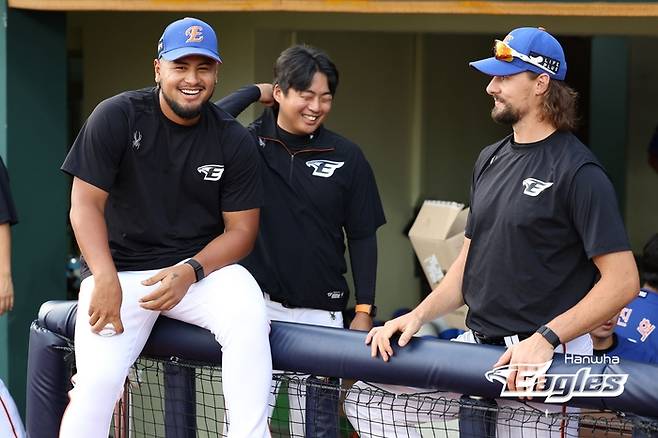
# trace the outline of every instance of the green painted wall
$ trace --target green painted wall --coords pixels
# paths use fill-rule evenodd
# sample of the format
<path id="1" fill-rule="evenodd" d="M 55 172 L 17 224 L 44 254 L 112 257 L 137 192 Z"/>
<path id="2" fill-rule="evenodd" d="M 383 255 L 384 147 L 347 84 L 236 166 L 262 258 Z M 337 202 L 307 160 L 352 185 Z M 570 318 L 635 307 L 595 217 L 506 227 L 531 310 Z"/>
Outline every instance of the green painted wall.
<path id="1" fill-rule="evenodd" d="M 508 134 L 510 129 L 496 124 L 490 118 L 492 99 L 485 90 L 490 78 L 469 67 L 467 62 L 490 56 L 491 36 L 427 35 L 425 47 L 426 57 L 423 122 L 425 140 L 424 144 L 422 198 L 456 201 L 468 204 L 472 169 L 481 149 Z"/>
<path id="2" fill-rule="evenodd" d="M 629 94 L 628 133 L 626 161 L 626 224 L 634 249 L 639 252 L 648 238 L 654 233 L 658 232 L 658 173 L 648 165 L 647 152 L 649 143 L 658 123 L 658 63 L 655 58 L 658 51 L 658 38 L 640 38 L 636 37 L 629 40 L 630 49 L 628 78 L 629 82 Z"/>
<path id="3" fill-rule="evenodd" d="M 592 40 L 591 83 L 590 147 L 606 169 L 616 189 L 620 208 L 624 211 L 625 201 L 627 132 L 628 120 L 628 45 L 625 38 L 615 37 L 594 37 Z"/>
<path id="4" fill-rule="evenodd" d="M 23 411 L 25 399 L 26 366 L 29 326 L 40 306 L 45 300 L 66 298 L 65 260 L 67 244 L 66 223 L 68 206 L 66 177 L 58 170 L 66 149 L 67 138 L 66 131 L 67 98 L 66 87 L 66 25 L 65 14 L 36 12 L 10 9 L 8 14 L 6 39 L 7 49 L 6 57 L 7 73 L 6 91 L 7 158 L 13 193 L 21 222 L 13 228 L 12 256 L 15 293 L 15 306 L 8 323 L 8 350 L 0 352 L 0 356 L 8 358 L 8 386 L 19 408 Z"/>
<path id="5" fill-rule="evenodd" d="M 0 154 L 6 165 L 7 162 L 7 147 L 6 116 L 7 96 L 6 81 L 7 63 L 2 61 L 6 59 L 6 28 L 0 25 Z M 4 315 L 0 317 L 0 379 L 6 382 L 9 376 L 9 355 L 8 332 L 8 315 Z M 0 1 L 0 20 L 4 21 L 6 18 L 6 1 Z"/>
<path id="6" fill-rule="evenodd" d="M 329 53 L 340 70 L 341 81 L 327 126 L 354 141 L 360 145 L 373 168 L 388 222 L 378 231 L 379 255 L 379 266 L 377 286 L 377 303 L 380 310 L 380 316 L 386 318 L 399 307 L 414 307 L 421 296 L 418 285 L 414 278 L 415 257 L 404 230 L 412 215 L 413 201 L 410 196 L 413 177 L 410 151 L 412 139 L 412 118 L 415 38 L 413 34 L 346 32 L 306 32 L 298 32 L 297 41 L 321 47 Z"/>

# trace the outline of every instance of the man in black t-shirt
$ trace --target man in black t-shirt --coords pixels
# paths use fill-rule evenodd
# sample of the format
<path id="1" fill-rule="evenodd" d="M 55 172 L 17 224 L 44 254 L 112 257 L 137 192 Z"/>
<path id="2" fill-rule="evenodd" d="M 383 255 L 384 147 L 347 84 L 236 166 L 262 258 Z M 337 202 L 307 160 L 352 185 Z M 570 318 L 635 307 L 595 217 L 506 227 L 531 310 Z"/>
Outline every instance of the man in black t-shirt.
<path id="1" fill-rule="evenodd" d="M 169 24 L 158 43 L 158 57 L 154 62 L 156 88 L 121 93 L 100 103 L 86 121 L 61 169 L 73 177 L 70 219 L 84 259 L 75 334 L 76 378 L 60 431 L 61 438 L 107 436 L 114 405 L 129 368 L 140 353 L 159 314 L 163 314 L 210 330 L 222 346 L 223 390 L 230 413 L 229 438 L 268 437 L 267 404 L 271 374 L 271 357 L 268 338 L 269 330 L 261 290 L 246 269 L 235 263 L 250 253 L 258 231 L 259 209 L 263 202 L 262 185 L 255 143 L 249 133 L 228 114 L 208 103 L 216 83 L 220 59 L 214 30 L 207 24 L 195 18 L 185 18 Z"/>
<path id="2" fill-rule="evenodd" d="M 11 269 L 11 234 L 10 227 L 16 224 L 18 220 L 16 211 L 10 189 L 9 178 L 7 170 L 2 159 L 0 157 L 0 316 L 12 310 L 14 305 L 14 290 Z M 15 403 L 3 381 L 0 378 L 0 403 L 4 409 L 0 409 L 0 436 L 14 436 L 21 438 L 25 437 L 25 430 Z"/>
<path id="3" fill-rule="evenodd" d="M 393 353 L 389 339 L 397 332 L 402 332 L 398 344 L 404 347 L 423 324 L 466 303 L 469 307 L 467 326 L 471 329 L 457 339 L 463 342 L 508 346 L 494 367 L 509 365 L 508 390 L 517 391 L 527 364 L 545 364 L 552 359 L 554 351 L 587 354 L 592 354 L 592 343 L 587 333 L 615 314 L 634 297 L 639 287 L 637 271 L 618 209 L 612 185 L 594 155 L 570 132 L 574 126 L 576 93 L 564 83 L 567 66 L 563 50 L 558 41 L 541 28 L 514 29 L 503 41 L 495 41 L 495 57 L 470 63 L 473 67 L 492 77 L 485 91 L 493 97 L 492 118 L 497 122 L 512 126 L 513 133 L 482 151 L 475 165 L 471 189 L 471 206 L 461 253 L 437 288 L 413 311 L 372 330 L 367 337 L 374 358 L 379 353 L 386 362 Z M 393 435 L 391 430 L 382 431 L 377 424 L 359 420 L 365 411 L 350 403 L 348 414 L 363 437 Z M 498 422 L 501 436 L 523 434 L 523 418 L 504 418 Z M 565 422 L 553 426 L 545 425 L 549 435 L 565 433 Z M 557 410 L 555 406 L 540 405 L 540 412 Z M 420 422 L 428 420 L 425 414 L 414 418 Z M 533 434 L 544 428 L 534 425 Z"/>
<path id="4" fill-rule="evenodd" d="M 276 61 L 274 84 L 261 84 L 247 86 L 219 101 L 216 105 L 236 116 L 255 101 L 270 105 L 248 128 L 257 140 L 264 170 L 266 202 L 261 211 L 261 226 L 254 251 L 241 262 L 254 276 L 266 294 L 266 305 L 269 319 L 343 328 L 342 312 L 348 303 L 349 289 L 346 279 L 345 240 L 349 249 L 356 300 L 355 315 L 350 325 L 351 329 L 368 331 L 373 325 L 377 255 L 376 230 L 386 222 L 373 172 L 359 146 L 325 127 L 324 123 L 331 110 L 339 79 L 338 70 L 326 53 L 314 47 L 297 45 L 284 50 Z M 292 381 L 288 392 L 291 406 L 302 406 L 291 411 L 290 436 L 317 436 L 317 421 L 306 421 L 303 407 L 317 402 L 304 400 L 305 391 Z M 337 409 L 337 396 L 327 402 Z"/>

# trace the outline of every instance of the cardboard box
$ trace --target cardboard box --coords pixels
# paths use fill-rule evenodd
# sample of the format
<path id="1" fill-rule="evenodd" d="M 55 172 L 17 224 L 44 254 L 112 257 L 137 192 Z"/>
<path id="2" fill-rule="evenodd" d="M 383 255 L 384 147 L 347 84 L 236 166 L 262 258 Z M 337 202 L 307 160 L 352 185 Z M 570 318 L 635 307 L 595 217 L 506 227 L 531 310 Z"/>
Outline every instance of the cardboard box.
<path id="1" fill-rule="evenodd" d="M 464 208 L 464 204 L 446 201 L 426 200 L 423 204 L 408 234 L 415 252 L 432 289 L 436 287 L 443 277 L 445 273 L 455 260 L 462 248 L 464 239 L 464 231 L 468 214 L 468 208 Z M 451 326 L 463 329 L 466 312 L 466 305 L 451 314 L 444 317 Z"/>
<path id="2" fill-rule="evenodd" d="M 462 204 L 454 202 L 426 200 L 423 204 L 408 234 L 417 257 L 422 266 L 430 286 L 434 288 L 457 257 L 462 247 L 464 239 L 464 231 L 469 210 Z"/>

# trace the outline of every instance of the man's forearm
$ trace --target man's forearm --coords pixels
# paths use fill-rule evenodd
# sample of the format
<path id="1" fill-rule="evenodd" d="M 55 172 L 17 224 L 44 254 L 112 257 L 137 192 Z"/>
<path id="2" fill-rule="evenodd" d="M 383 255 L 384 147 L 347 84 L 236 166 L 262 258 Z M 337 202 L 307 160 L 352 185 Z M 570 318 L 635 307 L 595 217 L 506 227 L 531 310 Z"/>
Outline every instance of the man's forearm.
<path id="1" fill-rule="evenodd" d="M 374 304 L 376 278 L 377 264 L 377 245 L 376 234 L 360 239 L 349 239 L 348 244 L 351 264 L 355 290 L 356 304 Z"/>
<path id="2" fill-rule="evenodd" d="M 463 305 L 464 301 L 462 291 L 462 285 L 464 270 L 470 244 L 470 239 L 466 239 L 460 253 L 449 269 L 445 276 L 439 284 L 413 311 L 420 320 L 425 323 L 455 310 Z"/>
<path id="3" fill-rule="evenodd" d="M 78 245 L 85 260 L 96 280 L 109 279 L 114 279 L 117 275 L 116 268 L 112 259 L 109 244 L 106 224 L 103 211 L 93 205 L 80 204 L 71 206 L 70 219 Z"/>
<path id="4" fill-rule="evenodd" d="M 197 254 L 193 258 L 199 262 L 203 267 L 206 275 L 225 266 L 238 262 L 247 256 L 251 251 L 253 247 L 253 242 L 245 232 L 240 230 L 234 230 L 225 232 L 211 241 Z"/>
<path id="5" fill-rule="evenodd" d="M 635 297 L 640 287 L 636 264 L 631 251 L 626 251 L 603 255 L 594 260 L 601 274 L 601 278 L 581 301 L 573 307 L 555 318 L 547 324 L 559 337 L 561 342 L 565 343 L 575 338 L 591 331 L 613 316 Z"/>
<path id="6" fill-rule="evenodd" d="M 0 275 L 8 277 L 11 277 L 11 238 L 10 223 L 5 223 L 0 225 Z"/>
<path id="7" fill-rule="evenodd" d="M 260 99 L 261 91 L 257 85 L 248 85 L 237 90 L 215 103 L 219 107 L 230 114 L 234 117 L 238 116 L 249 106 Z"/>
<path id="8" fill-rule="evenodd" d="M 258 232 L 260 210 L 257 208 L 240 212 L 224 213 L 225 227 L 225 231 L 210 242 L 198 253 L 194 257 L 202 266 L 206 275 L 225 266 L 238 262 L 247 256 L 253 248 Z"/>

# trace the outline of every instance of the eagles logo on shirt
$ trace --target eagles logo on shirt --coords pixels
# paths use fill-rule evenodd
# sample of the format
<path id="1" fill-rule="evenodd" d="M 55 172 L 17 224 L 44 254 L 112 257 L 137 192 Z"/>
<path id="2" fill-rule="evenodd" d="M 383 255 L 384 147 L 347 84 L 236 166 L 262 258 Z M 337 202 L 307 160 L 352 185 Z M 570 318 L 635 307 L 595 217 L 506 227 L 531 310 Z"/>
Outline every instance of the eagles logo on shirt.
<path id="1" fill-rule="evenodd" d="M 218 181 L 221 177 L 223 173 L 224 169 L 224 165 L 214 164 L 209 164 L 198 167 L 197 170 L 198 172 L 204 175 L 204 180 L 211 181 Z"/>
<path id="2" fill-rule="evenodd" d="M 555 183 L 551 182 L 545 182 L 535 178 L 527 178 L 522 182 L 524 189 L 523 194 L 534 197 L 538 196 L 541 192 L 550 187 Z"/>
<path id="3" fill-rule="evenodd" d="M 306 166 L 314 168 L 312 175 L 327 178 L 333 175 L 335 170 L 343 166 L 345 162 L 339 162 L 327 160 L 312 160 L 306 162 Z"/>

